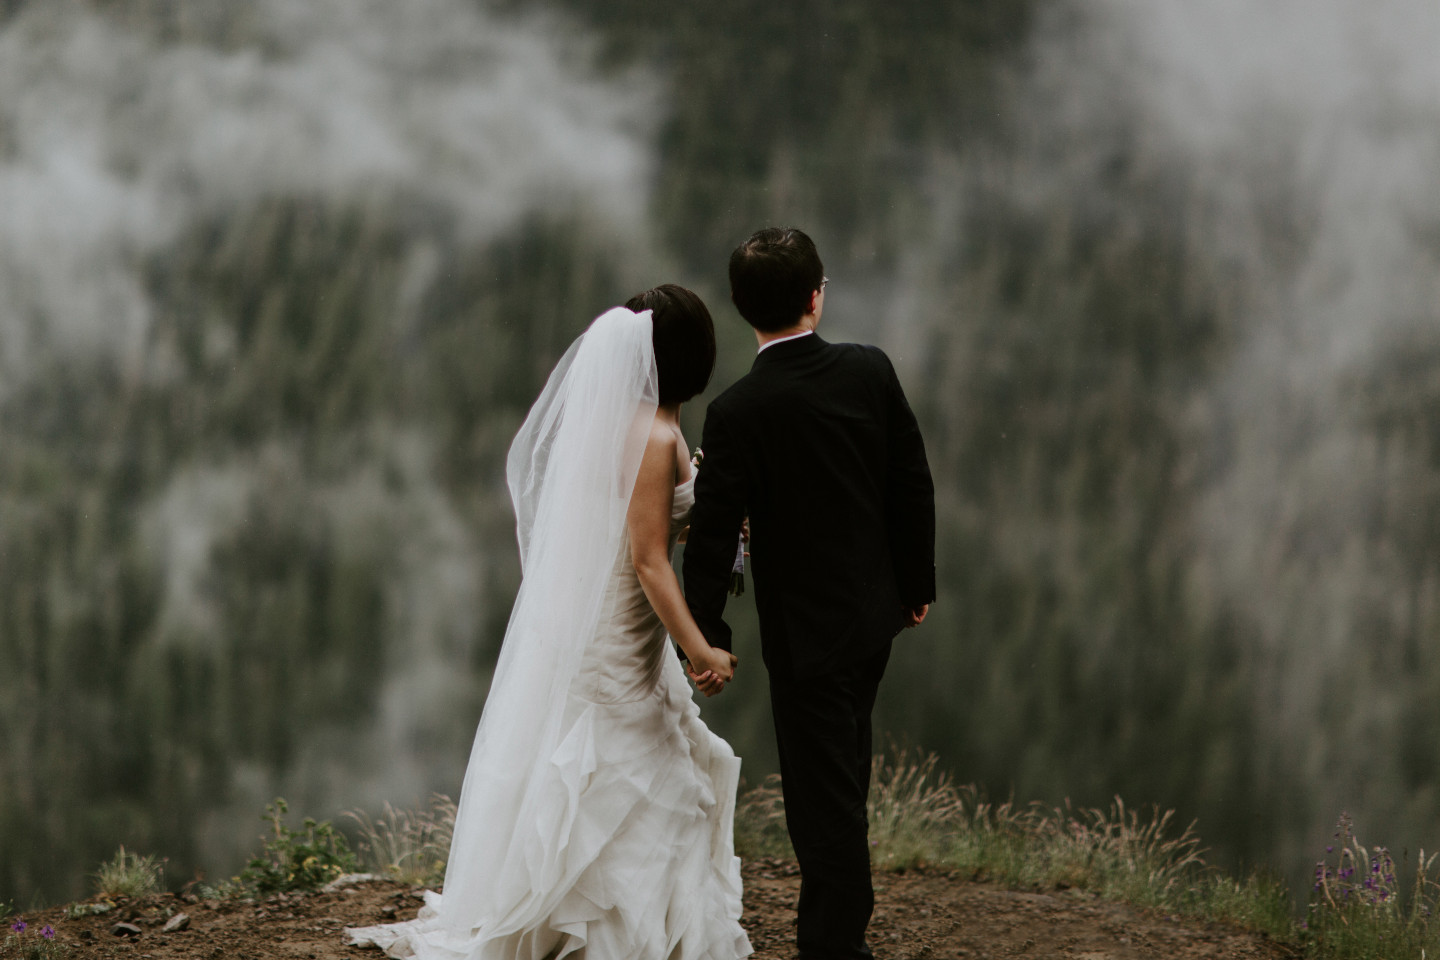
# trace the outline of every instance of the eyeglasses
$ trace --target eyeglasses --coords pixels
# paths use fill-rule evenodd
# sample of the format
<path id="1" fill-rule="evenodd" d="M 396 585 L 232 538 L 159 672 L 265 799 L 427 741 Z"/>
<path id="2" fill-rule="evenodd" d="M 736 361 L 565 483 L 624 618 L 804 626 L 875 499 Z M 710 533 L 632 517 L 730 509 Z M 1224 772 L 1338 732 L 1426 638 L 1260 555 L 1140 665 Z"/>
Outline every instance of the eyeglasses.
<path id="1" fill-rule="evenodd" d="M 822 276 L 822 280 L 819 289 L 823 292 L 828 282 L 828 278 Z"/>

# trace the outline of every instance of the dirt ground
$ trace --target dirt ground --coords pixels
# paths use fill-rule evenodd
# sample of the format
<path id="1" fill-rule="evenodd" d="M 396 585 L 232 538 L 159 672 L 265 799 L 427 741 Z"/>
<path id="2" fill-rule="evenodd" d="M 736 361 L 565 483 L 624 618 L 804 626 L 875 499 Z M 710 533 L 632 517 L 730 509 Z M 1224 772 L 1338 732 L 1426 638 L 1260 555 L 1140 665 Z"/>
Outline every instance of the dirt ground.
<path id="1" fill-rule="evenodd" d="M 946 873 L 921 870 L 900 874 L 876 873 L 877 904 L 869 935 L 877 960 L 973 960 L 1014 957 L 1077 960 L 1197 960 L 1204 958 L 1279 960 L 1295 955 L 1269 939 L 1216 925 L 1147 913 L 1072 892 L 1040 893 L 1016 892 Z M 342 927 L 413 918 L 421 903 L 418 890 L 387 882 L 365 882 L 328 893 L 280 896 L 261 901 L 204 901 L 171 893 L 121 903 L 102 915 L 68 919 L 64 907 L 23 916 L 33 931 L 51 923 L 72 958 L 123 958 L 127 960 L 256 960 L 274 958 L 317 960 L 380 960 L 380 951 L 345 946 Z M 793 906 L 798 890 L 798 874 L 792 862 L 756 861 L 745 864 L 745 924 L 759 960 L 790 960 L 793 956 Z M 138 932 L 113 931 L 122 921 Z M 185 928 L 165 932 L 167 921 Z M 183 912 L 189 923 L 174 920 Z"/>

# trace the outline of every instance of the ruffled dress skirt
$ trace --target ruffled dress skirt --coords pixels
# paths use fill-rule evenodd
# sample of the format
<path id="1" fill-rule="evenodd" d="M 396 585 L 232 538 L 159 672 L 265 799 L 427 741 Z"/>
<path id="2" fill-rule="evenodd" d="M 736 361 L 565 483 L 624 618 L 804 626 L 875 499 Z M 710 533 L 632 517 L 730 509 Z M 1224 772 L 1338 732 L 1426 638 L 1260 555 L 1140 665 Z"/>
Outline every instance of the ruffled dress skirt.
<path id="1" fill-rule="evenodd" d="M 527 865 L 530 889 L 505 889 L 505 912 L 478 911 L 489 920 L 457 930 L 440 894 L 425 891 L 426 904 L 414 921 L 347 930 L 351 943 L 379 946 L 391 957 L 452 960 L 736 960 L 753 952 L 740 922 L 742 909 L 739 861 L 733 851 L 733 817 L 740 762 L 727 743 L 705 727 L 683 669 L 633 572 L 627 544 L 611 577 L 602 624 L 583 659 L 567 703 L 564 738 L 554 755 L 541 759 L 545 800 L 524 825 L 545 835 L 543 861 Z M 688 511 L 690 484 L 678 488 L 671 546 Z"/>

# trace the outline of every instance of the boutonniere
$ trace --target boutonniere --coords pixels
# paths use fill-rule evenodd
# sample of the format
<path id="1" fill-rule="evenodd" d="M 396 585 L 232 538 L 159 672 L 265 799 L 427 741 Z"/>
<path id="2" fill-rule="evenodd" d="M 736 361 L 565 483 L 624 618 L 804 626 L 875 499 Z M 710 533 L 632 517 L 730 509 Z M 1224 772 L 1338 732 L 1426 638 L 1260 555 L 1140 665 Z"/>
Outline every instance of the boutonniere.
<path id="1" fill-rule="evenodd" d="M 703 449 L 699 446 L 696 446 L 692 454 L 691 461 L 692 466 L 699 467 L 703 461 L 704 457 Z"/>

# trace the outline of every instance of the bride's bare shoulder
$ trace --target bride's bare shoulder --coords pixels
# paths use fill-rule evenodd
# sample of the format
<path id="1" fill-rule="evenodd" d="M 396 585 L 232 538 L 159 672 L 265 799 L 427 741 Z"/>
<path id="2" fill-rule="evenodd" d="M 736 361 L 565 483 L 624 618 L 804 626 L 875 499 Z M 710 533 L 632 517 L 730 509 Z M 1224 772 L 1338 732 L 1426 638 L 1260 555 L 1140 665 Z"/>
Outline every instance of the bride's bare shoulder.
<path id="1" fill-rule="evenodd" d="M 671 470 L 676 459 L 676 451 L 683 443 L 678 430 L 674 425 L 657 418 L 650 425 L 641 467 L 643 472 L 661 472 Z"/>
<path id="2" fill-rule="evenodd" d="M 679 425 L 672 420 L 657 415 L 651 423 L 641 470 L 668 477 L 671 483 L 682 483 L 688 478 L 690 467 L 689 454 Z"/>

